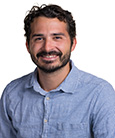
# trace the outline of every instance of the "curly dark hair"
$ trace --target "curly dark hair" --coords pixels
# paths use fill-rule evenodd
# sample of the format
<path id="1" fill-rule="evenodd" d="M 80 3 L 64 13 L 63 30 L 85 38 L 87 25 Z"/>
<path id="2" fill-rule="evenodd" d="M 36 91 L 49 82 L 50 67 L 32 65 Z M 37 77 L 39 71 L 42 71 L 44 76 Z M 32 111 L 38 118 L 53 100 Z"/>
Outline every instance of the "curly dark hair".
<path id="1" fill-rule="evenodd" d="M 35 18 L 42 16 L 49 18 L 58 18 L 59 20 L 64 22 L 67 23 L 67 30 L 69 34 L 71 41 L 71 45 L 73 42 L 73 38 L 75 38 L 76 34 L 76 29 L 75 20 L 73 20 L 73 16 L 72 15 L 69 11 L 65 10 L 63 10 L 60 6 L 56 5 L 51 5 L 53 4 L 47 5 L 43 4 L 41 7 L 37 6 L 33 6 L 31 10 L 29 12 L 27 16 L 25 17 L 24 22 L 25 37 L 26 37 L 28 43 L 29 45 L 31 30 L 31 24 Z"/>

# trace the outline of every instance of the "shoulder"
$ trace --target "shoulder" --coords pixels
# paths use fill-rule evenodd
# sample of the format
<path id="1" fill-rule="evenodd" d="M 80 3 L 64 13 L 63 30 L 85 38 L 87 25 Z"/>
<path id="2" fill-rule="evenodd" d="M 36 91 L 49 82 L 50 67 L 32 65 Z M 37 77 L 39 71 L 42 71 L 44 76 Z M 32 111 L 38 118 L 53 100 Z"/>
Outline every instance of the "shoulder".
<path id="1" fill-rule="evenodd" d="M 74 70 L 72 71 L 74 71 L 73 76 L 75 77 L 71 77 L 75 80 L 73 80 L 75 84 L 76 83 L 77 85 L 77 89 L 80 89 L 78 88 L 85 90 L 83 91 L 89 90 L 87 91 L 94 92 L 94 90 L 96 94 L 98 94 L 104 91 L 106 91 L 108 94 L 110 90 L 111 91 L 112 91 L 114 95 L 115 93 L 115 92 L 111 84 L 107 81 L 99 77 L 87 72 L 81 70 L 74 66 Z"/>
<path id="2" fill-rule="evenodd" d="M 73 64 L 73 61 L 72 63 L 72 69 L 69 76 L 70 76 L 69 79 L 70 77 L 70 81 L 74 87 L 75 91 L 82 91 L 82 95 L 83 93 L 86 94 L 90 94 L 92 93 L 93 95 L 97 95 L 101 93 L 105 94 L 103 93 L 109 94 L 110 92 L 110 90 L 113 94 L 114 96 L 115 92 L 111 84 L 107 81 L 99 77 L 92 74 L 79 69 Z"/>
<path id="3" fill-rule="evenodd" d="M 8 94 L 14 90 L 16 91 L 16 90 L 20 88 L 25 87 L 26 84 L 27 86 L 30 82 L 32 77 L 33 72 L 31 73 L 30 73 L 21 77 L 14 80 L 13 80 L 8 84 L 7 85 L 5 88 L 3 93 Z"/>
<path id="4" fill-rule="evenodd" d="M 99 77 L 87 72 L 80 70 L 79 69 L 80 78 L 79 79 L 80 83 L 84 85 L 88 85 L 89 84 L 90 85 L 99 86 L 103 87 L 107 85 L 107 86 L 111 86 L 111 84 L 107 81 L 102 78 Z"/>
<path id="5" fill-rule="evenodd" d="M 77 82 L 78 80 L 80 86 L 81 85 L 96 85 L 94 86 L 100 85 L 104 85 L 108 83 L 107 81 L 99 77 L 92 74 L 79 69 L 73 64 L 73 63 L 72 61 L 72 65 L 71 78 L 73 79 Z"/>
<path id="6" fill-rule="evenodd" d="M 80 89 L 81 87 L 85 89 L 84 90 L 90 93 L 91 95 L 91 93 L 93 94 L 95 98 L 99 100 L 100 98 L 100 101 L 104 101 L 105 99 L 105 101 L 109 99 L 110 101 L 110 99 L 114 101 L 115 101 L 115 91 L 112 85 L 107 81 L 92 74 L 79 70 L 80 74 L 79 83 Z"/>

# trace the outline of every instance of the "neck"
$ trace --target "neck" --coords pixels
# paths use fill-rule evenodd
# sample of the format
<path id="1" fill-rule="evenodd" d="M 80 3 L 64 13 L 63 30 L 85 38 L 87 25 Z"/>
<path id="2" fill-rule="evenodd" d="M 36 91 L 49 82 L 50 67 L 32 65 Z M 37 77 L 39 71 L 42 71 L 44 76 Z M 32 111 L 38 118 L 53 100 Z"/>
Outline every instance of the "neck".
<path id="1" fill-rule="evenodd" d="M 68 62 L 67 65 L 57 71 L 56 71 L 52 73 L 46 73 L 41 70 L 38 68 L 39 78 L 39 82 L 42 88 L 46 91 L 47 91 L 47 92 L 57 88 L 64 80 L 67 76 L 70 71 L 70 66 Z"/>

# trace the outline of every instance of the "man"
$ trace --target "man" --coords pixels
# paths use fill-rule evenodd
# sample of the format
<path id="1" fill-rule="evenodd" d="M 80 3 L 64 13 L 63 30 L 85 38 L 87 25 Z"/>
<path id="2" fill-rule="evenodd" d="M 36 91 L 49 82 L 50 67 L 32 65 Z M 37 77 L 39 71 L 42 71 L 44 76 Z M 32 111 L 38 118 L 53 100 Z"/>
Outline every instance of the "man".
<path id="1" fill-rule="evenodd" d="M 5 89 L 0 102 L 0 138 L 115 138 L 115 92 L 110 84 L 107 82 L 90 74 L 84 72 L 76 68 L 70 58 L 71 53 L 74 49 L 76 45 L 77 41 L 76 39 L 75 22 L 70 12 L 64 10 L 60 7 L 56 5 L 43 5 L 40 7 L 34 6 L 25 18 L 24 22 L 25 26 L 24 25 L 26 40 L 26 45 L 27 49 L 30 54 L 33 61 L 37 67 L 34 72 L 13 81 L 9 84 L 7 86 Z"/>

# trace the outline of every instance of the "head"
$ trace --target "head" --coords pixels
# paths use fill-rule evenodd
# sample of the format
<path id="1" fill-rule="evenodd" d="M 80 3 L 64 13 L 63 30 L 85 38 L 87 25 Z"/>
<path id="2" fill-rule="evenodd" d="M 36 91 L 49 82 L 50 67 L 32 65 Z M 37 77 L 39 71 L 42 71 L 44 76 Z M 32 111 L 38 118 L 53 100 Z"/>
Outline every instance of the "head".
<path id="1" fill-rule="evenodd" d="M 74 22 L 72 14 L 69 11 L 65 10 L 63 10 L 60 6 L 54 5 L 47 5 L 43 4 L 41 7 L 35 6 L 33 6 L 31 10 L 29 12 L 27 16 L 25 17 L 24 22 L 25 37 L 26 37 L 28 43 L 29 45 L 31 30 L 31 25 L 35 18 L 37 18 L 41 16 L 43 16 L 49 18 L 56 18 L 61 21 L 66 23 L 67 25 L 67 30 L 71 40 L 71 45 L 73 42 L 73 37 L 74 39 L 76 35 L 76 31 L 75 20 Z"/>
<path id="2" fill-rule="evenodd" d="M 76 35 L 75 22 L 70 12 L 64 10 L 60 7 L 56 5 L 42 5 L 41 7 L 35 6 L 33 7 L 29 13 L 25 18 L 24 23 L 25 23 L 24 30 L 25 28 L 26 44 L 27 48 L 29 52 L 34 63 L 37 65 L 38 69 L 43 71 L 49 73 L 56 71 L 65 66 L 69 64 L 69 63 L 71 52 L 74 48 L 76 43 L 75 38 Z"/>

